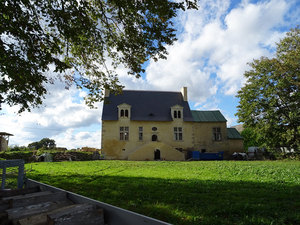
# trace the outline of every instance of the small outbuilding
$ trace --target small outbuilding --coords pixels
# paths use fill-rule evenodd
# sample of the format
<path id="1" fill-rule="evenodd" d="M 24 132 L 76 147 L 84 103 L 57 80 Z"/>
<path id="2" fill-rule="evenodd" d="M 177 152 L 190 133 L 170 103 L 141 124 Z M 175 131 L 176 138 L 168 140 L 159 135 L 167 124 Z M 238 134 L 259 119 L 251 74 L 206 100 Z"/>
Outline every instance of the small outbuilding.
<path id="1" fill-rule="evenodd" d="M 9 137 L 9 136 L 13 136 L 13 134 L 8 133 L 4 132 L 0 132 L 0 151 L 6 151 L 8 147 Z"/>

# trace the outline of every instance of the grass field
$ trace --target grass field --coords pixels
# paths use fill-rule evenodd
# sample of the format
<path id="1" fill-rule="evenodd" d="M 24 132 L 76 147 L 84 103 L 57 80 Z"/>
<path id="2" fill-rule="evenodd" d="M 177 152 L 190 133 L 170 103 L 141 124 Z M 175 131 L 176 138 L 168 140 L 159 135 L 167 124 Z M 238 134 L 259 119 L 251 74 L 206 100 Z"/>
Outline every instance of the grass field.
<path id="1" fill-rule="evenodd" d="M 246 161 L 238 162 L 234 161 L 190 162 L 167 162 L 163 161 L 155 162 L 109 161 L 103 161 L 44 163 L 26 164 L 27 177 L 102 201 L 140 213 L 174 224 L 183 225 L 202 224 L 300 224 L 300 161 Z"/>

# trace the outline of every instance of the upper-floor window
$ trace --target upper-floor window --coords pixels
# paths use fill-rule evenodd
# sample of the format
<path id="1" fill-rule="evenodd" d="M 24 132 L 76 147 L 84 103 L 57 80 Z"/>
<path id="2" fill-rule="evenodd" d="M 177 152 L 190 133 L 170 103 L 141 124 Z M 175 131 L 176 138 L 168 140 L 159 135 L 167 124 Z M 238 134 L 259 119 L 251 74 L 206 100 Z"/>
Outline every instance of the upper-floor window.
<path id="1" fill-rule="evenodd" d="M 130 114 L 131 106 L 125 103 L 121 104 L 117 106 L 118 108 L 118 112 L 119 118 L 130 118 Z"/>
<path id="2" fill-rule="evenodd" d="M 221 141 L 222 140 L 221 129 L 220 127 L 217 127 L 213 128 L 213 140 L 216 141 Z"/>
<path id="3" fill-rule="evenodd" d="M 174 110 L 173 113 L 173 118 L 181 118 L 181 110 Z"/>
<path id="4" fill-rule="evenodd" d="M 174 105 L 176 106 L 172 106 L 171 109 L 171 115 L 173 119 L 182 119 L 183 117 L 183 107 L 179 105 Z"/>
<path id="5" fill-rule="evenodd" d="M 120 140 L 125 140 L 125 141 L 129 140 L 129 127 L 120 127 Z"/>
<path id="6" fill-rule="evenodd" d="M 151 140 L 153 141 L 157 141 L 158 139 L 157 135 L 155 134 L 153 134 Z"/>
<path id="7" fill-rule="evenodd" d="M 123 110 L 125 109 L 121 109 L 120 116 L 121 117 L 127 117 L 128 118 L 129 117 L 129 113 L 128 109 Z"/>
<path id="8" fill-rule="evenodd" d="M 183 140 L 183 136 L 182 127 L 174 127 L 174 140 L 179 141 Z"/>
<path id="9" fill-rule="evenodd" d="M 142 141 L 143 139 L 143 127 L 139 127 L 139 141 Z"/>

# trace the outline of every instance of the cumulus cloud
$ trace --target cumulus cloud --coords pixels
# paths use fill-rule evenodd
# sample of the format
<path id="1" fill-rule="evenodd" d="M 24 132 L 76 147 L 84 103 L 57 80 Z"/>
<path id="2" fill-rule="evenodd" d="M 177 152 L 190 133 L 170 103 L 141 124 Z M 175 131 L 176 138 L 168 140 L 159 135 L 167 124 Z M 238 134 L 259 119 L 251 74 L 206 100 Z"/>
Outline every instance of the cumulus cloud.
<path id="1" fill-rule="evenodd" d="M 52 138 L 57 141 L 57 145 L 64 147 L 81 147 L 82 145 L 89 146 L 93 145 L 99 147 L 101 144 L 100 131 L 102 103 L 96 104 L 97 109 L 91 109 L 85 105 L 82 96 L 86 95 L 83 90 L 78 90 L 74 87 L 70 87 L 68 90 L 64 88 L 64 84 L 58 81 L 55 81 L 54 85 L 47 84 L 48 93 L 42 106 L 34 109 L 30 112 L 25 112 L 20 115 L 16 113 L 18 111 L 18 107 L 9 107 L 6 105 L 3 106 L 3 112 L 0 122 L 2 129 L 15 135 L 11 139 L 10 144 L 17 144 L 26 145 L 31 142 L 38 141 L 45 137 Z M 89 137 L 82 134 L 81 130 L 93 125 L 95 124 L 99 124 L 99 128 L 97 131 L 91 132 Z M 97 139 L 92 139 L 97 136 Z"/>
<path id="2" fill-rule="evenodd" d="M 146 70 L 147 76 L 147 82 L 157 89 L 168 90 L 178 90 L 184 85 L 189 87 L 189 93 L 192 101 L 205 104 L 218 92 L 224 94 L 234 96 L 244 81 L 243 74 L 247 68 L 247 63 L 263 55 L 270 56 L 277 40 L 284 36 L 285 32 L 274 29 L 284 24 L 284 17 L 288 12 L 291 5 L 285 1 L 281 0 L 262 1 L 255 4 L 244 1 L 234 8 L 231 8 L 231 1 L 218 1 L 200 1 L 200 9 L 197 11 L 189 11 L 181 15 L 179 40 L 175 45 L 168 47 L 169 53 L 168 60 L 161 60 L 155 64 L 152 60 Z"/>

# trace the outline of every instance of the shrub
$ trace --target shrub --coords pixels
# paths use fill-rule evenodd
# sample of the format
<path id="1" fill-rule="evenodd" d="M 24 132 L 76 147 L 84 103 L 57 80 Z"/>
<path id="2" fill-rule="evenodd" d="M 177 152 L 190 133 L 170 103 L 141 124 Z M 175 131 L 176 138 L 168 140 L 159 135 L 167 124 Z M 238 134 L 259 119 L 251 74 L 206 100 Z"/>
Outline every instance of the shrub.
<path id="1" fill-rule="evenodd" d="M 12 152 L 19 151 L 30 151 L 31 149 L 27 147 L 23 146 L 19 146 L 15 145 L 13 146 L 9 146 L 7 150 L 8 151 L 14 151 Z"/>
<path id="2" fill-rule="evenodd" d="M 7 151 L 5 152 L 0 152 L 0 158 L 3 158 L 7 160 L 16 159 L 22 159 L 26 162 L 30 162 L 34 161 L 33 154 L 33 152 L 31 151 Z"/>

